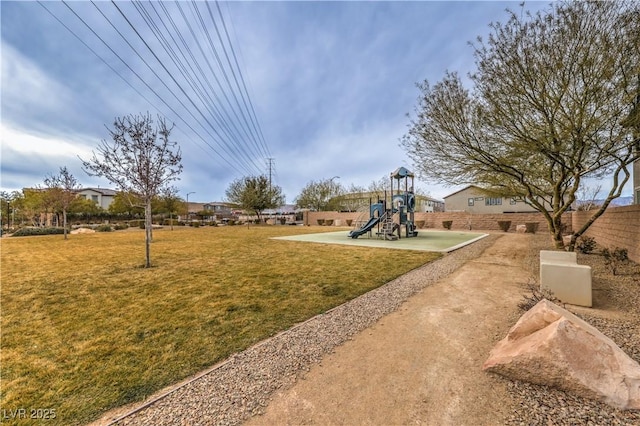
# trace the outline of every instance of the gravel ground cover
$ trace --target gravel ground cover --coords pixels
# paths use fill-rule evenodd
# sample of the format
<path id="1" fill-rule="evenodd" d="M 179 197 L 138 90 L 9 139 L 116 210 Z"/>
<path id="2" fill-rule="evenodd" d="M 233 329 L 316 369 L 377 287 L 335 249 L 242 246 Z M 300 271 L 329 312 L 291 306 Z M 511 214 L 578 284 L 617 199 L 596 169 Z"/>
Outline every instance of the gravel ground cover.
<path id="1" fill-rule="evenodd" d="M 603 257 L 597 254 L 578 254 L 578 263 L 592 266 L 592 281 L 594 296 L 594 309 L 564 306 L 569 310 L 595 327 L 610 338 L 632 358 L 640 364 L 640 265 L 630 262 L 615 276 L 607 269 Z M 508 381 L 508 390 L 518 409 L 505 421 L 506 425 L 629 425 L 640 425 L 640 411 L 621 411 L 603 403 L 578 397 L 559 390 L 517 381 Z M 546 249 L 547 239 L 537 239 L 537 246 L 532 248 L 532 254 L 540 249 Z M 533 267 L 533 272 L 537 274 L 537 267 Z"/>
<path id="2" fill-rule="evenodd" d="M 497 239 L 498 235 L 492 235 L 414 270 L 376 289 L 277 335 L 234 356 L 200 377 L 174 390 L 166 396 L 144 405 L 138 410 L 112 422 L 119 425 L 166 425 L 187 424 L 192 425 L 209 424 L 230 425 L 237 424 L 261 411 L 268 403 L 270 395 L 278 389 L 291 385 L 308 370 L 312 364 L 320 362 L 323 356 L 385 315 L 395 310 L 408 298 L 420 290 L 453 272 L 468 260 L 476 257 Z"/>

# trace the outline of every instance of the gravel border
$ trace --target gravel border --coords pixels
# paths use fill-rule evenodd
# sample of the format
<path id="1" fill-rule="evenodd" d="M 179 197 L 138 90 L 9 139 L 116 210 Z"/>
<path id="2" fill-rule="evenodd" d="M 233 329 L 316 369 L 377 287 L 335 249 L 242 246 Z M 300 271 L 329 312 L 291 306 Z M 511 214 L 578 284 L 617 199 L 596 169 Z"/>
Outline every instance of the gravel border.
<path id="1" fill-rule="evenodd" d="M 424 265 L 359 297 L 308 320 L 251 347 L 178 387 L 140 406 L 136 409 L 114 420 L 108 424 L 125 425 L 174 425 L 178 424 L 201 425 L 235 425 L 263 411 L 274 391 L 290 387 L 316 363 L 340 345 L 384 316 L 398 309 L 403 302 L 424 288 L 449 275 L 469 260 L 477 257 L 501 236 L 492 233 L 479 241 L 450 253 L 437 260 Z"/>

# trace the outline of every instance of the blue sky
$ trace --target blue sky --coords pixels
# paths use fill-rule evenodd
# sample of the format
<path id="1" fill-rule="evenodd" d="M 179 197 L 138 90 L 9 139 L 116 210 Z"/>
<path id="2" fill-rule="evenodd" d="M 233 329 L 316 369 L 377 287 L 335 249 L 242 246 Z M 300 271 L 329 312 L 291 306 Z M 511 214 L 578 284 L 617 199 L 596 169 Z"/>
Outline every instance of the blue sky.
<path id="1" fill-rule="evenodd" d="M 224 2 L 219 4 L 234 50 L 225 50 L 232 60 L 235 52 L 244 81 L 234 87 L 246 86 L 251 102 L 234 107 L 233 94 L 242 100 L 242 91 L 224 91 L 225 79 L 211 54 L 202 55 L 189 30 L 195 31 L 206 54 L 205 33 L 197 27 L 197 11 L 206 23 L 215 47 L 217 38 L 209 13 L 219 18 L 216 4 L 179 3 L 188 20 L 184 20 L 174 2 L 158 4 L 142 3 L 156 24 L 173 22 L 179 31 L 171 31 L 178 43 L 180 34 L 191 50 L 182 49 L 178 55 L 191 53 L 206 76 L 211 92 L 195 92 L 171 61 L 132 1 L 115 3 L 183 89 L 179 88 L 111 2 L 47 2 L 43 4 L 103 59 L 97 57 L 38 2 L 2 2 L 1 79 L 2 189 L 11 190 L 42 184 L 43 178 L 66 165 L 84 186 L 114 187 L 107 181 L 84 174 L 78 156 L 87 160 L 100 141 L 109 137 L 107 129 L 118 115 L 143 113 L 160 114 L 176 125 L 171 137 L 181 145 L 184 169 L 181 180 L 175 183 L 183 197 L 191 191 L 190 201 L 220 201 L 233 178 L 267 171 L 267 157 L 274 158 L 273 177 L 291 203 L 309 181 L 339 176 L 340 183 L 366 186 L 401 166 L 413 168 L 399 142 L 406 129 L 419 92 L 415 84 L 426 79 L 435 83 L 449 70 L 465 74 L 473 69 L 473 54 L 468 42 L 488 33 L 490 22 L 507 20 L 506 8 L 519 9 L 519 2 Z M 458 188 L 442 187 L 427 181 L 416 185 L 439 199 Z M 231 118 L 208 126 L 215 107 Z M 107 48 L 72 12 L 81 17 L 112 49 Z M 529 2 L 526 7 L 533 10 L 545 7 L 547 3 Z M 198 93 L 213 100 L 208 106 L 198 100 Z M 217 50 L 224 68 L 224 43 Z M 216 21 L 224 42 L 222 20 Z M 215 74 L 223 89 L 216 92 Z M 127 42 L 142 55 L 138 58 Z M 231 99 L 225 111 L 225 95 Z M 138 79 L 133 69 L 149 87 Z"/>

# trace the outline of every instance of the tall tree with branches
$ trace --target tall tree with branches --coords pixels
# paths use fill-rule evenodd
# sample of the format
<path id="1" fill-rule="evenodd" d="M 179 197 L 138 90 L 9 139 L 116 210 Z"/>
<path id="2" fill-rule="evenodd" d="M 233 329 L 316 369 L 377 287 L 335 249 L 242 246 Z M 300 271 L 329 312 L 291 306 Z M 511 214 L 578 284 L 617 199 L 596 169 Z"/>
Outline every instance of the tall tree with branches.
<path id="1" fill-rule="evenodd" d="M 285 198 L 280 187 L 275 185 L 270 184 L 268 177 L 264 176 L 258 176 L 256 177 L 246 177 L 237 179 L 231 182 L 225 193 L 228 202 L 239 208 L 254 212 L 257 216 L 259 221 L 263 210 L 275 208 L 284 204 Z"/>
<path id="2" fill-rule="evenodd" d="M 173 230 L 173 215 L 177 213 L 183 207 L 184 203 L 182 199 L 178 195 L 178 189 L 174 186 L 168 186 L 163 189 L 160 195 L 159 203 L 161 211 L 169 213 L 170 223 L 170 229 Z"/>
<path id="3" fill-rule="evenodd" d="M 77 180 L 66 167 L 59 168 L 59 173 L 55 175 L 50 174 L 45 177 L 44 182 L 55 205 L 62 211 L 63 218 L 64 240 L 68 239 L 67 226 L 67 213 L 72 203 L 77 196 L 77 192 L 81 187 Z"/>
<path id="4" fill-rule="evenodd" d="M 152 237 L 152 201 L 168 183 L 178 179 L 183 167 L 181 163 L 181 154 L 178 144 L 169 139 L 173 126 L 168 127 L 165 118 L 158 117 L 156 127 L 149 113 L 145 115 L 130 115 L 116 118 L 109 132 L 112 141 L 103 140 L 90 160 L 82 160 L 84 170 L 91 176 L 99 176 L 104 177 L 117 186 L 120 191 L 137 194 L 144 203 L 145 215 L 145 267 L 150 267 L 150 245 Z"/>
<path id="5" fill-rule="evenodd" d="M 295 201 L 297 208 L 310 209 L 317 211 L 324 211 L 339 210 L 342 208 L 340 196 L 344 195 L 345 191 L 341 184 L 336 181 L 336 177 L 328 179 L 322 179 L 318 181 L 311 181 L 302 189 L 300 194 L 296 197 Z"/>
<path id="6" fill-rule="evenodd" d="M 458 74 L 449 72 L 433 86 L 426 81 L 418 86 L 422 92 L 408 131 L 401 142 L 414 162 L 417 170 L 426 178 L 447 184 L 480 184 L 498 195 L 520 197 L 544 215 L 557 248 L 564 248 L 562 214 L 569 210 L 584 179 L 612 177 L 612 183 L 603 202 L 582 228 L 573 230 L 569 250 L 573 250 L 575 242 L 621 192 L 630 175 L 630 165 L 640 154 L 632 148 L 639 143 L 637 132 L 640 66 L 639 5 L 637 1 L 617 2 L 582 1 L 553 3 L 548 9 L 534 15 L 511 13 L 506 23 L 493 23 L 488 40 L 478 39 L 473 46 L 477 70 L 468 76 L 473 89 L 466 89 Z"/>

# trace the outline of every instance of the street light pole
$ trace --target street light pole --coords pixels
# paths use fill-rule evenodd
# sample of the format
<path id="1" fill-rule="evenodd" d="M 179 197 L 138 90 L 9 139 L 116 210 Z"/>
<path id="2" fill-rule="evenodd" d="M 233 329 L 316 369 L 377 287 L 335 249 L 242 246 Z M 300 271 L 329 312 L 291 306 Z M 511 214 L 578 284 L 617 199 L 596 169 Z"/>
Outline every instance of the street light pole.
<path id="1" fill-rule="evenodd" d="M 194 194 L 196 192 L 188 192 L 186 195 L 187 210 L 186 217 L 187 215 L 187 219 L 189 219 L 189 196 L 190 194 Z"/>

